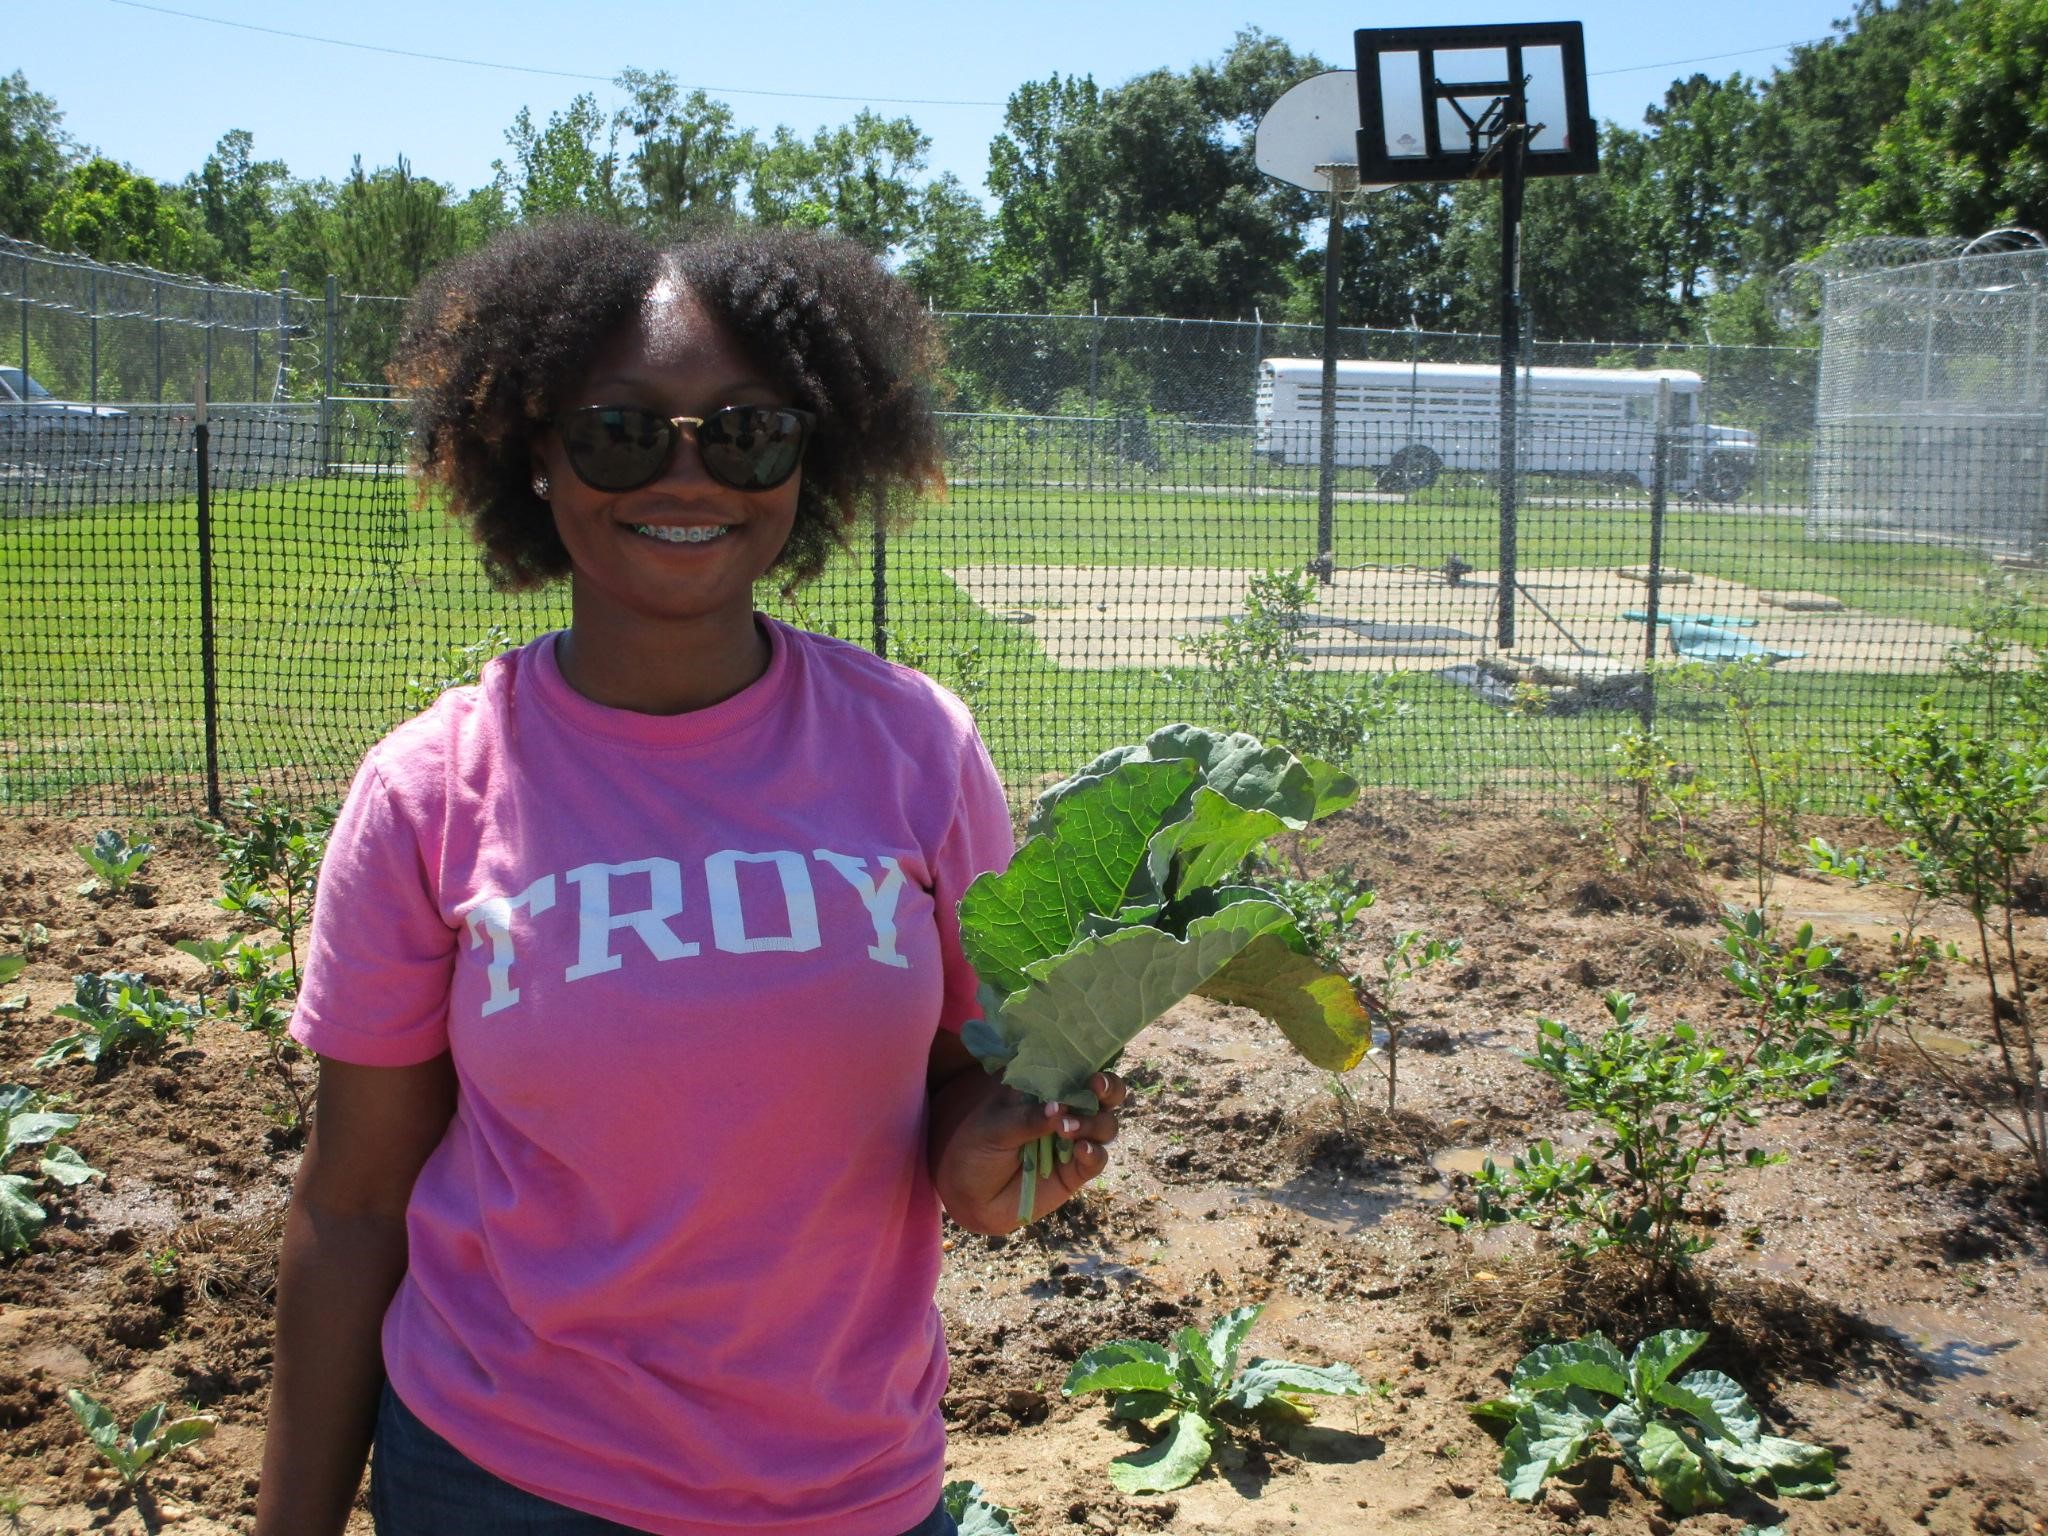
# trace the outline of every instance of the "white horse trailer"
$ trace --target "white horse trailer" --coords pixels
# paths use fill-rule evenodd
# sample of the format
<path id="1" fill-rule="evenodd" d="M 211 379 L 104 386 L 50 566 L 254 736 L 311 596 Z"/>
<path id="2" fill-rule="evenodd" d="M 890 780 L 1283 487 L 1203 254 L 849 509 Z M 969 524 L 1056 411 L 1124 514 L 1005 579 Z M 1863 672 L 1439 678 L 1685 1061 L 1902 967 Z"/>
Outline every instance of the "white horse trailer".
<path id="1" fill-rule="evenodd" d="M 1671 442 L 1667 484 L 1672 491 L 1729 503 L 1742 495 L 1756 476 L 1757 438 L 1752 431 L 1706 424 L 1700 417 L 1701 377 L 1689 371 L 1529 367 L 1517 373 L 1518 466 L 1523 473 L 1570 475 L 1648 486 L 1653 478 L 1656 403 L 1660 383 L 1670 386 Z M 1406 492 L 1428 488 L 1444 470 L 1494 472 L 1499 465 L 1499 368 L 1489 365 L 1340 360 L 1337 366 L 1335 460 L 1338 466 L 1372 467 L 1382 488 Z M 1318 359 L 1270 358 L 1260 364 L 1255 417 L 1255 449 L 1281 463 L 1310 465 L 1321 461 L 1322 364 Z"/>

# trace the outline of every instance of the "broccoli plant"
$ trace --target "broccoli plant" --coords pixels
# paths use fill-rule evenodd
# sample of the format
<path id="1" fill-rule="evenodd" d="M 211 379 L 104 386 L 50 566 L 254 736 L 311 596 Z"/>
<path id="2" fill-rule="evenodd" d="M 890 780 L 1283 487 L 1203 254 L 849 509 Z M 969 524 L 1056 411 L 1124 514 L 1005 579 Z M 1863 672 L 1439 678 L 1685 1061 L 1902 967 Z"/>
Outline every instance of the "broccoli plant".
<path id="1" fill-rule="evenodd" d="M 1342 1364 L 1317 1367 L 1255 1357 L 1239 1368 L 1240 1350 L 1262 1308 L 1247 1305 L 1229 1312 L 1206 1332 L 1192 1327 L 1180 1330 L 1168 1347 L 1135 1340 L 1118 1341 L 1087 1352 L 1075 1364 L 1062 1390 L 1068 1396 L 1097 1391 L 1113 1392 L 1112 1417 L 1149 1424 L 1161 1432 L 1159 1441 L 1147 1449 L 1114 1459 L 1109 1470 L 1110 1481 L 1124 1493 L 1166 1492 L 1192 1482 L 1209 1462 L 1218 1436 L 1228 1434 L 1228 1426 L 1260 1422 L 1301 1423 L 1313 1417 L 1309 1396 L 1360 1396 L 1367 1390 L 1354 1369 Z"/>
<path id="2" fill-rule="evenodd" d="M 78 845 L 77 852 L 92 872 L 92 877 L 79 887 L 79 895 L 92 895 L 103 888 L 114 893 L 125 892 L 156 851 L 154 845 L 144 842 L 130 846 L 122 833 L 114 829 L 102 829 L 87 843 Z"/>
<path id="3" fill-rule="evenodd" d="M 83 973 L 74 978 L 74 1002 L 54 1009 L 57 1015 L 83 1024 L 87 1027 L 58 1039 L 35 1060 L 38 1070 L 59 1064 L 75 1056 L 94 1064 L 128 1054 L 152 1058 L 161 1053 L 173 1032 L 182 1033 L 187 1043 L 193 1039 L 202 1010 L 199 1005 L 175 1002 L 134 972 Z"/>
<path id="4" fill-rule="evenodd" d="M 93 1446 L 118 1474 L 125 1488 L 132 1491 L 142 1484 L 150 1468 L 177 1449 L 212 1436 L 218 1422 L 209 1415 L 190 1415 L 172 1418 L 165 1404 L 158 1404 L 143 1412 L 125 1433 L 106 1407 L 84 1392 L 74 1387 L 66 1392 L 66 1402 L 86 1432 Z"/>
<path id="5" fill-rule="evenodd" d="M 32 1195 L 38 1179 L 28 1174 L 5 1171 L 18 1150 L 48 1145 L 59 1135 L 77 1127 L 79 1115 L 47 1111 L 43 1094 L 22 1085 L 0 1085 L 0 1255 L 10 1255 L 25 1249 L 48 1221 L 48 1214 Z M 69 1146 L 56 1146 L 36 1160 L 37 1175 L 59 1186 L 72 1186 L 105 1176 Z"/>
<path id="6" fill-rule="evenodd" d="M 290 956 L 294 987 L 299 966 L 297 938 L 311 919 L 319 865 L 336 812 L 326 805 L 306 814 L 274 803 L 260 790 L 249 791 L 234 802 L 238 830 L 216 823 L 209 832 L 226 869 L 218 905 L 228 912 L 246 914 L 277 928 Z"/>
<path id="7" fill-rule="evenodd" d="M 1533 1503 L 1549 1478 L 1603 1453 L 1617 1456 L 1632 1479 L 1680 1516 L 1720 1507 L 1744 1485 L 1774 1497 L 1820 1498 L 1836 1491 L 1832 1453 L 1822 1447 L 1765 1434 L 1760 1416 L 1739 1384 L 1719 1371 L 1695 1370 L 1678 1379 L 1675 1372 L 1707 1341 L 1702 1332 L 1673 1329 L 1643 1340 L 1627 1359 L 1600 1333 L 1534 1350 L 1516 1366 L 1507 1395 L 1471 1407 L 1472 1416 L 1505 1438 L 1500 1471 L 1511 1498 Z"/>

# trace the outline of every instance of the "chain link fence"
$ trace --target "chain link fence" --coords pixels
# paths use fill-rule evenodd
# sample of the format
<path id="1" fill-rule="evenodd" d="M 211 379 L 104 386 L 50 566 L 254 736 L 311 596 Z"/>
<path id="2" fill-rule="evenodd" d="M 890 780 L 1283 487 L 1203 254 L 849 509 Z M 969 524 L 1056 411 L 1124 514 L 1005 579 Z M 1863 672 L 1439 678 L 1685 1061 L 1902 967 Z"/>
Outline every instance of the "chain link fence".
<path id="1" fill-rule="evenodd" d="M 1853 801 L 1852 749 L 1943 680 L 1985 583 L 2040 581 L 2031 564 L 1952 503 L 1929 505 L 1915 536 L 1821 515 L 1826 449 L 1932 481 L 2038 450 L 2037 418 L 1962 423 L 1915 448 L 1895 422 L 1815 424 L 1821 360 L 1813 351 L 1537 343 L 1525 377 L 1515 521 L 1503 527 L 1490 336 L 1346 329 L 1343 354 L 1407 375 L 1396 410 L 1342 379 L 1332 502 L 1320 504 L 1315 392 L 1298 387 L 1290 417 L 1269 360 L 1317 356 L 1313 327 L 1080 316 L 947 315 L 949 494 L 886 542 L 863 532 L 816 584 L 762 606 L 921 666 L 971 701 L 1006 780 L 1021 798 L 1101 748 L 1217 706 L 1214 667 L 1242 635 L 1248 595 L 1264 572 L 1321 566 L 1309 600 L 1278 616 L 1303 671 L 1332 699 L 1368 696 L 1398 709 L 1356 761 L 1370 781 L 1450 796 L 1595 797 L 1613 786 L 1614 744 L 1648 723 L 1701 775 L 1735 771 L 1723 679 L 1741 678 L 1803 795 Z M 468 540 L 408 475 L 405 402 L 377 398 L 401 300 L 250 294 L 238 340 L 223 345 L 216 294 L 214 353 L 284 360 L 253 401 L 208 411 L 209 495 L 198 495 L 199 422 L 153 371 L 120 403 L 70 373 L 97 317 L 105 357 L 195 345 L 189 300 L 74 312 L 37 256 L 12 298 L 60 410 L 0 412 L 0 594 L 14 643 L 0 657 L 0 809 L 181 810 L 254 783 L 304 798 L 337 794 L 369 742 L 491 651 L 567 623 L 564 592 L 508 597 L 489 590 Z"/>

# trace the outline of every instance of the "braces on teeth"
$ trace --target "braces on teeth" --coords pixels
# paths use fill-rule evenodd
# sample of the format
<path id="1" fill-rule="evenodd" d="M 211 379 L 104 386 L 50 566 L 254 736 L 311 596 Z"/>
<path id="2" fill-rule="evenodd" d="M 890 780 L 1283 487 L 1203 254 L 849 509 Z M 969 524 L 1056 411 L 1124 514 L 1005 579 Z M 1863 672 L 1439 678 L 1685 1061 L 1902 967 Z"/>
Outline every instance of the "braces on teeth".
<path id="1" fill-rule="evenodd" d="M 715 525 L 688 527 L 656 527 L 649 525 L 633 525 L 635 532 L 668 542 L 707 542 L 724 534 L 728 530 L 722 525 Z"/>

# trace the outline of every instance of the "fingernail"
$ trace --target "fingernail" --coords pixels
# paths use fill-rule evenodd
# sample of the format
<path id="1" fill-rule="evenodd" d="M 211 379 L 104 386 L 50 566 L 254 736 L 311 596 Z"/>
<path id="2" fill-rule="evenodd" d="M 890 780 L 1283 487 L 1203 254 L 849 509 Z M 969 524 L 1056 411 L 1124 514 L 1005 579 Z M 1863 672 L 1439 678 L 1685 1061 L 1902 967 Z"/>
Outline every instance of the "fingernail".
<path id="1" fill-rule="evenodd" d="M 1044 1106 L 1044 1117 L 1050 1120 L 1063 1114 L 1063 1107 L 1057 1103 L 1049 1103 Z"/>
<path id="2" fill-rule="evenodd" d="M 1079 1129 L 1079 1120 L 1067 1116 L 1060 1121 L 1059 1129 L 1062 1134 L 1071 1135 Z"/>

